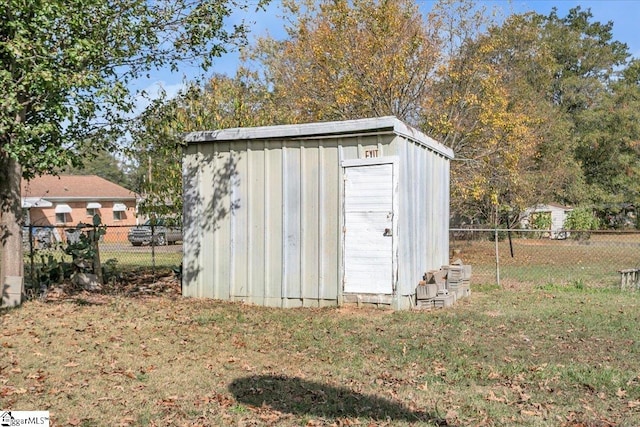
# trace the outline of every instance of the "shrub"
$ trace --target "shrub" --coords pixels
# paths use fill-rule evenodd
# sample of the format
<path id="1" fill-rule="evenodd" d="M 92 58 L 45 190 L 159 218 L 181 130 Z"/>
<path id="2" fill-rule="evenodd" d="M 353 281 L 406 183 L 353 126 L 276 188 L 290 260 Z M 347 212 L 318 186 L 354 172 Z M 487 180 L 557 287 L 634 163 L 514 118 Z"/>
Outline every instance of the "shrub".
<path id="1" fill-rule="evenodd" d="M 537 232 L 533 235 L 536 238 L 549 237 L 548 233 L 551 228 L 552 224 L 552 218 L 550 212 L 533 212 L 530 217 L 530 228 L 543 231 Z"/>
<path id="2" fill-rule="evenodd" d="M 569 213 L 565 222 L 565 228 L 572 231 L 571 236 L 572 238 L 581 240 L 590 238 L 590 231 L 598 229 L 599 225 L 599 220 L 593 213 L 591 209 L 583 207 L 581 208 L 577 208 Z"/>

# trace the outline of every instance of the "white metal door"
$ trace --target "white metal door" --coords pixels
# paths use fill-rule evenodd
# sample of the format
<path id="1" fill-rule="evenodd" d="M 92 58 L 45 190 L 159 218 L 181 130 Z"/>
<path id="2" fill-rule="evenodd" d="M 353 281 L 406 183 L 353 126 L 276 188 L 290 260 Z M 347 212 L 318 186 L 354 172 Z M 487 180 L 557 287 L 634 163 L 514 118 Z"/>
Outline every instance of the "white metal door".
<path id="1" fill-rule="evenodd" d="M 376 165 L 357 166 L 345 168 L 345 199 L 344 293 L 392 294 L 393 290 L 393 173 L 393 164 L 374 164 Z"/>

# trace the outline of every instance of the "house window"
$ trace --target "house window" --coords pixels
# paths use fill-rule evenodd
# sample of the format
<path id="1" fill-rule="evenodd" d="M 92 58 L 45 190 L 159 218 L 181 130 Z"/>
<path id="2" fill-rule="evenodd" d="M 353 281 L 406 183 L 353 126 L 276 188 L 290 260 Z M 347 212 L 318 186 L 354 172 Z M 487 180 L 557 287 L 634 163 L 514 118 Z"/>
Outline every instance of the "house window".
<path id="1" fill-rule="evenodd" d="M 99 214 L 98 210 L 102 207 L 100 203 L 96 202 L 88 202 L 86 206 L 86 214 L 88 217 L 92 217 L 97 214 L 99 215 Z"/>
<path id="2" fill-rule="evenodd" d="M 64 213 L 56 213 L 56 223 L 59 224 L 63 224 L 68 222 L 67 219 L 67 214 L 63 212 Z"/>
<path id="3" fill-rule="evenodd" d="M 69 214 L 72 212 L 72 209 L 68 204 L 60 203 L 55 206 L 56 222 L 58 224 L 63 224 L 69 222 L 70 218 Z"/>
<path id="4" fill-rule="evenodd" d="M 113 208 L 113 217 L 114 221 L 120 221 L 125 219 L 126 217 L 126 212 L 127 206 L 123 203 L 114 203 Z"/>

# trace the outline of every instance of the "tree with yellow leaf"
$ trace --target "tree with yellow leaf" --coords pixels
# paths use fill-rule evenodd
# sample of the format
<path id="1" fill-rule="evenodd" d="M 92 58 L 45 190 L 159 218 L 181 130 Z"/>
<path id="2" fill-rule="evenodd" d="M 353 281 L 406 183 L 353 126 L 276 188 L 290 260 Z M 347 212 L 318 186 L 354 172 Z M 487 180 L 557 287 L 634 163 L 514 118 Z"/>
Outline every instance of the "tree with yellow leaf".
<path id="1" fill-rule="evenodd" d="M 633 142 L 639 139 L 634 113 L 639 108 L 637 83 L 629 84 L 628 74 L 633 70 L 633 62 L 625 69 L 628 47 L 612 38 L 612 23 L 591 22 L 592 14 L 577 7 L 569 11 L 566 17 L 559 17 L 554 10 L 547 16 L 531 13 L 513 15 L 500 24 L 489 27 L 487 33 L 465 42 L 438 76 L 429 107 L 425 108 L 425 125 L 435 136 L 454 148 L 458 160 L 453 169 L 454 210 L 495 223 L 509 216 L 513 222 L 522 208 L 541 202 L 558 202 L 574 205 L 588 205 L 600 210 L 615 206 L 638 202 L 637 181 L 640 159 Z"/>
<path id="2" fill-rule="evenodd" d="M 255 54 L 266 68 L 266 75 L 279 106 L 287 110 L 291 122 L 335 120 L 391 115 L 414 124 L 420 115 L 420 100 L 428 95 L 428 86 L 438 60 L 440 51 L 415 3 L 410 0 L 338 0 L 320 2 L 307 1 L 301 6 L 299 2 L 285 1 L 283 6 L 292 18 L 288 29 L 289 39 L 279 42 L 267 39 L 258 42 Z"/>
<path id="3" fill-rule="evenodd" d="M 536 101 L 523 96 L 521 82 L 522 76 L 517 74 L 521 69 L 513 64 L 525 58 L 505 57 L 507 50 L 506 41 L 497 34 L 475 34 L 473 38 L 462 39 L 457 51 L 439 71 L 432 87 L 431 96 L 424 99 L 424 127 L 428 133 L 453 148 L 457 157 L 452 169 L 452 210 L 469 218 L 480 219 L 496 226 L 506 218 L 513 219 L 518 211 L 524 209 L 535 194 L 534 159 L 535 149 L 540 140 L 539 128 L 540 120 L 529 108 Z M 528 36 L 535 38 L 535 32 Z"/>
<path id="4" fill-rule="evenodd" d="M 203 88 L 198 88 L 166 104 L 158 103 L 143 118 L 139 140 L 143 158 L 157 152 L 154 142 L 178 155 L 176 132 L 216 128 L 347 119 L 394 115 L 452 148 L 457 156 L 452 165 L 452 212 L 488 224 L 514 226 L 522 210 L 539 202 L 580 203 L 622 201 L 627 194 L 637 195 L 633 185 L 639 169 L 637 127 L 630 124 L 638 108 L 637 66 L 627 72 L 630 76 L 615 85 L 615 68 L 625 65 L 626 48 L 611 39 L 611 24 L 589 23 L 590 14 L 575 8 L 564 18 L 529 13 L 511 16 L 501 22 L 472 0 L 440 0 L 425 18 L 412 0 L 308 0 L 304 2 L 284 0 L 283 5 L 290 18 L 287 39 L 260 38 L 247 54 L 247 62 L 234 78 L 216 76 Z M 173 175 L 164 174 L 148 180 L 146 190 L 157 188 L 158 182 Z M 170 129 L 174 139 L 157 137 Z M 622 188 L 613 198 L 605 196 L 616 188 Z M 250 59 L 258 66 L 249 72 Z"/>

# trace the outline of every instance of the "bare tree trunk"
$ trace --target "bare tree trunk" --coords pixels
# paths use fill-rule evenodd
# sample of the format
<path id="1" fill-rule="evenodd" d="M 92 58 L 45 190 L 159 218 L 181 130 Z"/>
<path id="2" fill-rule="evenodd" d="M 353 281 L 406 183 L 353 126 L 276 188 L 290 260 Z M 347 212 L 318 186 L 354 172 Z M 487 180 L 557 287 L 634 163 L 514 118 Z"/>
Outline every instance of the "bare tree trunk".
<path id="1" fill-rule="evenodd" d="M 24 273 L 22 239 L 22 226 L 23 220 L 21 200 L 21 180 L 22 172 L 20 164 L 3 151 L 0 151 L 0 289 L 2 289 L 2 306 L 16 306 L 21 304 L 24 291 Z"/>

